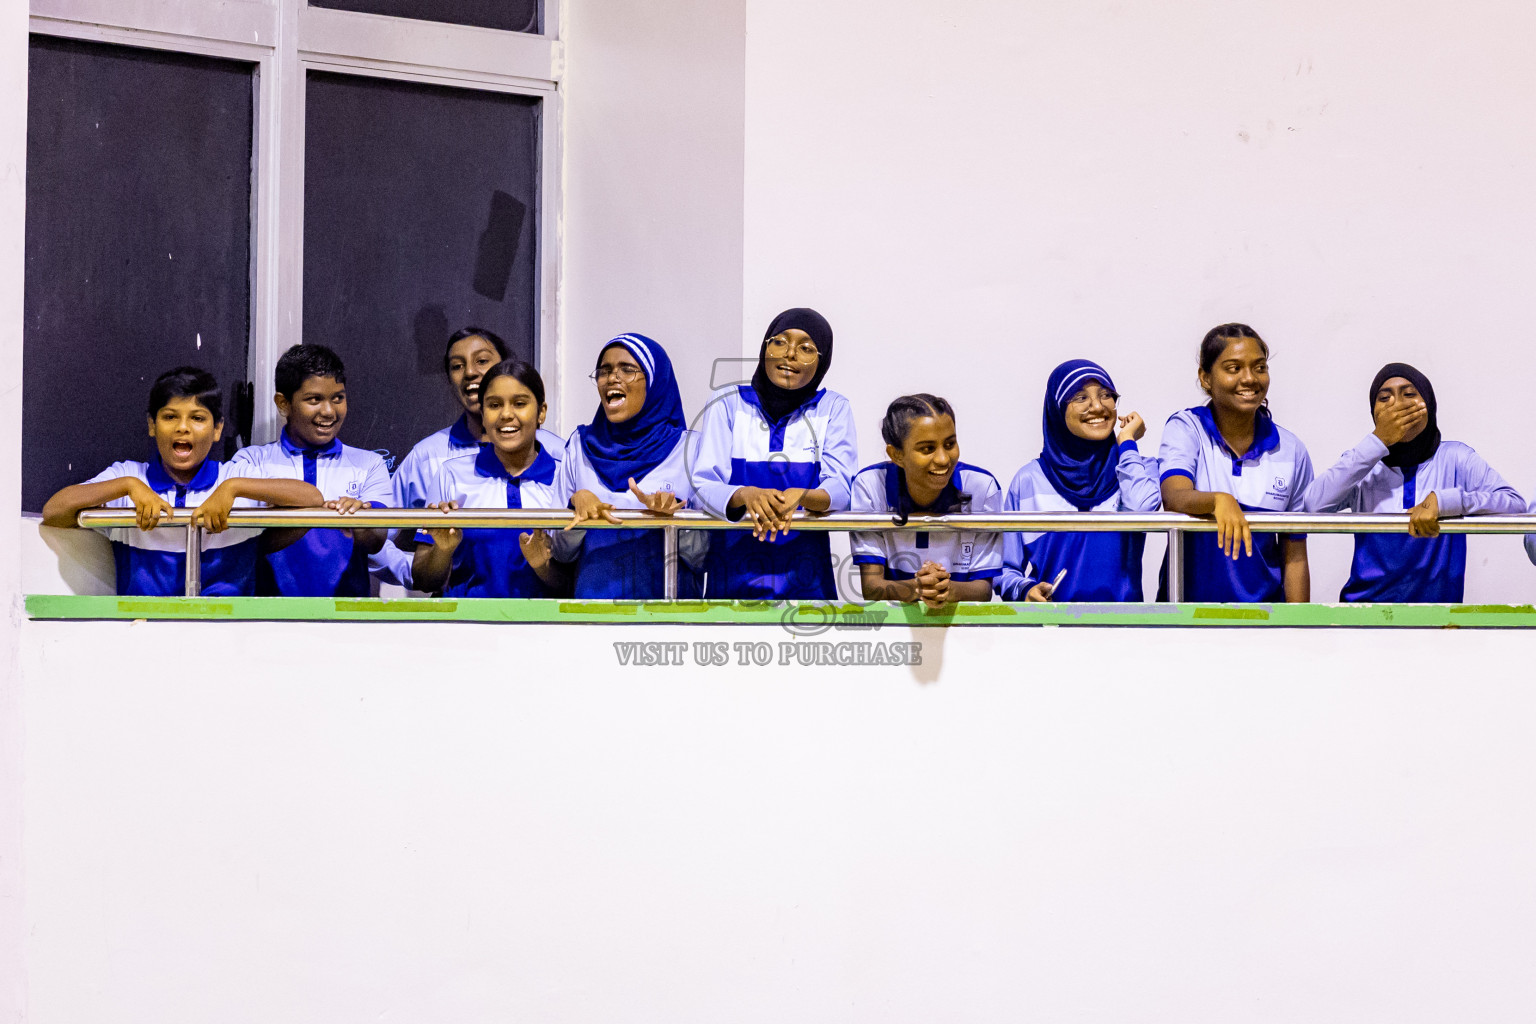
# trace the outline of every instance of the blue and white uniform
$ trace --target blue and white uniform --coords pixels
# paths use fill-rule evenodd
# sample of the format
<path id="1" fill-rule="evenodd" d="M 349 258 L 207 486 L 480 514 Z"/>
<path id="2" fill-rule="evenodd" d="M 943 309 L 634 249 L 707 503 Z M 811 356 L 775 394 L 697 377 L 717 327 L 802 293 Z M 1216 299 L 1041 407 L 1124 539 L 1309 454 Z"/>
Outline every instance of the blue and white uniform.
<path id="1" fill-rule="evenodd" d="M 347 497 L 358 499 L 373 508 L 387 508 L 394 494 L 388 471 L 380 454 L 345 445 L 338 439 L 318 448 L 306 448 L 294 443 L 284 428 L 277 442 L 240 449 L 229 463 L 235 475 L 266 479 L 300 479 L 317 487 L 326 501 Z M 258 567 L 258 593 L 283 596 L 356 597 L 369 595 L 368 556 L 355 550 L 353 540 L 344 529 L 313 528 L 282 550 L 264 554 Z"/>
<path id="2" fill-rule="evenodd" d="M 596 529 L 557 534 L 556 556 L 562 561 L 575 561 L 574 596 L 580 598 L 622 600 L 660 600 L 664 594 L 664 536 L 660 529 L 626 530 Z M 610 489 L 590 462 L 579 433 L 572 434 L 556 474 L 555 491 L 560 508 L 566 507 L 577 490 L 586 490 L 617 509 L 642 509 L 642 504 L 631 491 Z M 697 444 L 697 434 L 684 430 L 670 455 L 635 481 L 646 494 L 663 491 L 675 494 L 689 508 L 697 507 L 689 471 L 691 447 Z M 702 592 L 702 569 L 709 542 L 707 532 L 682 529 L 679 533 L 678 597 L 698 599 Z"/>
<path id="3" fill-rule="evenodd" d="M 519 477 L 512 477 L 505 469 L 491 444 L 478 444 L 476 452 L 465 452 L 444 461 L 436 482 L 426 491 L 424 504 L 454 501 L 462 508 L 509 509 L 558 509 L 566 507 L 553 487 L 558 463 L 541 445 L 533 463 Z M 518 538 L 533 531 L 505 529 L 465 529 L 454 553 L 453 564 L 444 597 L 530 598 L 555 596 L 524 559 Z M 428 546 L 434 543 L 428 532 L 418 530 L 415 543 Z"/>
<path id="4" fill-rule="evenodd" d="M 851 534 L 852 561 L 857 565 L 881 565 L 888 580 L 912 580 L 925 561 L 932 561 L 948 570 L 953 581 L 994 580 L 1002 573 L 1003 548 L 1002 537 L 994 532 L 970 531 L 878 531 Z M 858 471 L 853 482 L 851 511 L 885 513 L 894 515 L 998 512 L 1001 502 L 1001 487 L 990 472 L 962 462 L 957 464 L 953 476 L 931 506 L 916 506 L 907 492 L 903 472 L 894 462 L 883 462 Z"/>
<path id="5" fill-rule="evenodd" d="M 476 451 L 480 442 L 470 431 L 465 413 L 450 426 L 434 433 L 417 443 L 395 469 L 392 480 L 394 494 L 392 507 L 403 509 L 423 508 L 428 502 L 427 494 L 435 488 L 443 465 L 450 458 Z M 412 556 L 391 542 L 370 559 L 370 570 L 383 581 L 411 588 Z M 564 448 L 564 439 L 554 432 L 540 428 L 537 433 L 537 441 L 554 459 L 559 460 Z"/>
<path id="6" fill-rule="evenodd" d="M 1143 601 L 1142 570 L 1145 536 L 1141 533 L 1056 532 L 1027 534 L 1009 533 L 1004 536 L 1004 564 L 998 589 L 1005 601 L 1024 601 L 1035 584 L 1053 581 L 1063 569 L 1068 573 L 1052 594 L 1051 601 L 1136 602 Z M 1119 487 L 1090 510 L 1096 512 L 1149 512 L 1158 510 L 1161 500 L 1157 458 L 1141 455 L 1135 441 L 1128 440 L 1117 445 L 1115 471 Z M 1078 506 L 1057 492 L 1037 459 L 1023 466 L 1012 480 L 1003 503 L 1005 511 L 1044 512 L 1078 512 Z"/>
<path id="7" fill-rule="evenodd" d="M 186 532 L 179 529 L 142 530 L 132 527 L 105 531 L 112 544 L 116 568 L 117 594 L 128 596 L 179 596 L 185 594 Z M 254 594 L 259 530 L 230 529 L 217 534 L 203 532 L 201 564 L 202 595 L 207 596 L 249 596 Z M 201 505 L 224 480 L 244 476 L 232 466 L 208 457 L 188 485 L 179 485 L 165 470 L 157 455 L 152 462 L 124 461 L 115 463 L 86 483 L 98 483 L 135 476 L 175 508 L 195 508 Z M 240 497 L 232 504 L 234 509 L 262 508 L 264 503 Z M 132 500 L 125 496 L 106 503 L 109 508 L 134 508 Z"/>
<path id="8" fill-rule="evenodd" d="M 1525 500 L 1467 444 L 1441 440 L 1429 460 L 1406 471 L 1381 464 L 1390 450 L 1373 432 L 1341 457 L 1339 462 L 1316 478 L 1303 496 L 1307 512 L 1401 512 L 1411 509 L 1431 493 L 1436 493 L 1441 517 L 1487 514 L 1519 514 L 1525 510 Z M 1403 534 L 1357 534 L 1350 576 L 1339 597 L 1342 602 L 1377 602 L 1460 603 L 1464 598 L 1466 535 L 1446 533 L 1434 538 L 1416 538 Z"/>
<path id="9" fill-rule="evenodd" d="M 701 509 L 721 518 L 740 519 L 743 509 L 727 512 L 731 496 L 742 486 L 778 489 L 803 488 L 825 490 L 830 498 L 829 511 L 847 511 L 851 500 L 851 483 L 858 452 L 852 409 L 846 397 L 825 388 L 783 420 L 770 424 L 752 387 L 734 386 L 716 391 L 704 415 L 693 479 Z M 837 596 L 827 533 L 790 531 L 771 542 L 758 541 L 748 530 L 721 531 L 711 540 L 706 597 L 728 599 L 833 599 Z"/>
<path id="10" fill-rule="evenodd" d="M 1313 481 L 1312 463 L 1304 445 L 1294 434 L 1275 423 L 1266 409 L 1256 414 L 1254 439 L 1247 453 L 1233 453 L 1221 436 L 1208 405 L 1175 412 L 1165 425 L 1160 448 L 1161 480 L 1180 475 L 1192 480 L 1195 490 L 1232 494 L 1244 511 L 1302 511 L 1304 494 Z M 1198 602 L 1283 602 L 1284 534 L 1253 533 L 1253 556 L 1240 553 L 1235 561 L 1220 550 L 1215 532 L 1185 533 L 1185 599 Z"/>

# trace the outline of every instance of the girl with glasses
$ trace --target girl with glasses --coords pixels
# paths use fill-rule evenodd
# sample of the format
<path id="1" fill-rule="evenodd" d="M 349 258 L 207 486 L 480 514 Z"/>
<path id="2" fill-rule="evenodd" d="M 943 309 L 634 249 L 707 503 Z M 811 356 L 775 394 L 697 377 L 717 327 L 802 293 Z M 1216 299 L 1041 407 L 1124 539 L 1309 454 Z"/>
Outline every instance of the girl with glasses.
<path id="1" fill-rule="evenodd" d="M 827 321 L 813 309 L 795 308 L 780 313 L 767 328 L 751 384 L 717 390 L 701 421 L 699 453 L 692 471 L 702 509 L 722 518 L 751 520 L 753 531 L 723 531 L 713 538 L 708 565 L 707 598 L 834 600 L 836 592 L 828 534 L 790 530 L 795 511 L 823 512 L 848 510 L 857 449 L 851 406 L 841 394 L 820 387 L 833 361 L 833 332 Z"/>
<path id="2" fill-rule="evenodd" d="M 1079 359 L 1061 363 L 1048 378 L 1042 414 L 1043 447 L 1039 458 L 1022 467 L 1012 480 L 1004 502 L 1006 511 L 1152 512 L 1160 507 L 1157 459 L 1140 453 L 1136 442 L 1146 433 L 1142 417 L 1134 411 L 1121 415 L 1117 403 L 1119 396 L 1107 371 L 1092 361 Z M 1004 537 L 1004 563 L 998 591 L 1007 601 L 1143 601 L 1142 566 L 1145 534 L 1100 532 L 1023 534 L 1011 532 Z"/>

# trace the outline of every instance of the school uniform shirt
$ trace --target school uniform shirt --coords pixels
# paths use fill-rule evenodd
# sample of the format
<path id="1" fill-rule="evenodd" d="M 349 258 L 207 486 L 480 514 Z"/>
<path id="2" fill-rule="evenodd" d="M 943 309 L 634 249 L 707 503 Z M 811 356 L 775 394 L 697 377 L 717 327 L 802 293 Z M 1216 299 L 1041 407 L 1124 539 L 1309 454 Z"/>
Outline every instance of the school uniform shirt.
<path id="1" fill-rule="evenodd" d="M 455 423 L 432 434 L 417 443 L 395 469 L 392 480 L 394 494 L 392 507 L 403 509 L 423 508 L 428 502 L 427 494 L 436 487 L 445 460 L 468 453 L 473 455 L 481 442 L 470 433 L 465 413 Z M 370 560 L 370 571 L 383 582 L 412 588 L 412 555 L 395 546 L 393 539 Z M 537 432 L 538 443 L 558 462 L 564 447 L 564 439 L 554 432 L 540 428 Z"/>
<path id="2" fill-rule="evenodd" d="M 1432 492 L 1437 496 L 1440 515 L 1519 514 L 1525 510 L 1525 500 L 1467 444 L 1442 440 L 1431 457 L 1409 472 L 1382 464 L 1389 448 L 1372 433 L 1341 457 L 1338 463 L 1317 477 L 1304 495 L 1307 512 L 1352 511 L 1362 513 L 1409 511 Z M 1350 576 L 1339 597 L 1344 602 L 1460 603 L 1464 597 L 1466 535 L 1446 533 L 1434 538 L 1416 538 L 1403 534 L 1357 534 Z"/>
<path id="3" fill-rule="evenodd" d="M 1166 422 L 1160 446 L 1161 481 L 1180 474 L 1191 480 L 1196 491 L 1230 493 L 1244 511 L 1302 511 L 1304 493 L 1314 478 L 1308 450 L 1294 434 L 1274 423 L 1266 409 L 1256 416 L 1254 439 L 1247 453 L 1233 453 L 1221 436 L 1208 405 L 1179 411 Z M 1198 602 L 1283 602 L 1283 534 L 1254 532 L 1252 557 L 1242 553 L 1235 561 L 1221 551 L 1215 532 L 1189 532 L 1184 535 L 1185 599 Z M 1158 599 L 1166 599 L 1166 578 Z"/>
<path id="4" fill-rule="evenodd" d="M 580 598 L 623 600 L 661 599 L 664 595 L 664 536 L 660 529 L 612 530 L 578 530 L 557 534 L 556 557 L 565 562 L 575 561 L 574 596 Z M 627 489 L 618 492 L 609 488 L 589 461 L 579 431 L 572 433 L 556 474 L 555 488 L 560 508 L 567 507 L 576 491 L 585 490 L 617 509 L 641 509 L 643 504 Z M 697 507 L 689 466 L 689 453 L 697 442 L 697 434 L 684 430 L 668 457 L 635 482 L 644 492 L 670 491 L 689 508 Z M 709 544 L 708 533 L 696 530 L 679 530 L 678 597 L 697 598 L 702 594 L 702 569 Z"/>
<path id="5" fill-rule="evenodd" d="M 240 475 L 265 479 L 295 479 L 317 486 L 325 500 L 353 497 L 374 508 L 387 508 L 394 495 L 387 467 L 378 453 L 345 445 L 338 439 L 316 449 L 295 444 L 284 429 L 277 442 L 240 449 L 229 464 Z M 369 595 L 368 556 L 355 550 L 353 540 L 344 529 L 311 528 L 300 539 L 278 551 L 264 553 L 258 566 L 258 594 L 279 596 L 356 597 Z"/>
<path id="6" fill-rule="evenodd" d="M 1004 562 L 998 590 L 1005 601 L 1024 601 L 1035 584 L 1053 581 L 1063 569 L 1067 574 L 1051 595 L 1051 601 L 1142 602 L 1142 573 L 1145 533 L 1064 532 L 1023 534 L 1009 532 L 1003 537 Z M 1157 458 L 1141 455 L 1135 441 L 1128 440 L 1117 445 L 1115 470 L 1119 489 L 1090 510 L 1096 512 L 1152 512 L 1160 508 L 1160 484 Z M 1012 480 L 1003 503 L 1005 511 L 1043 512 L 1077 512 L 1077 506 L 1057 492 L 1037 459 L 1022 467 Z"/>
<path id="7" fill-rule="evenodd" d="M 769 423 L 751 386 L 742 385 L 717 390 L 703 416 L 693 477 L 700 508 L 725 519 L 730 498 L 739 487 L 823 489 L 830 496 L 830 512 L 848 509 L 857 448 L 852 409 L 845 396 L 824 389 L 779 423 Z M 836 589 L 827 533 L 790 531 L 771 542 L 757 541 L 748 530 L 731 530 L 711 537 L 705 596 L 726 599 L 836 599 Z M 728 517 L 739 518 L 739 509 Z"/>
<path id="8" fill-rule="evenodd" d="M 112 544 L 115 562 L 117 594 L 127 596 L 180 596 L 185 593 L 186 537 L 184 530 L 164 528 L 146 531 L 133 527 L 105 531 Z M 201 576 L 203 596 L 249 596 L 254 594 L 259 530 L 230 529 L 217 534 L 203 532 L 201 544 Z M 167 473 L 157 455 L 151 462 L 119 461 L 86 482 L 95 483 L 135 476 L 175 508 L 195 508 L 201 505 L 224 480 L 245 475 L 211 457 L 204 462 L 188 485 L 180 485 Z M 236 509 L 264 507 L 262 502 L 238 497 L 232 507 Z M 126 496 L 107 503 L 108 508 L 133 508 L 133 501 Z"/>
<path id="9" fill-rule="evenodd" d="M 948 570 L 953 581 L 996 580 L 1003 570 L 1003 540 L 999 533 L 978 531 L 900 531 L 852 532 L 850 542 L 853 562 L 857 565 L 880 565 L 889 580 L 911 580 L 925 561 L 933 561 Z M 957 464 L 952 478 L 931 506 L 915 506 L 906 491 L 902 471 L 894 462 L 885 462 L 861 469 L 853 480 L 851 510 L 857 512 L 890 513 L 894 515 L 997 512 L 1001 506 L 1001 487 L 990 472 L 962 462 Z"/>
<path id="10" fill-rule="evenodd" d="M 458 502 L 460 508 L 509 509 L 558 509 L 566 507 L 554 488 L 557 461 L 541 446 L 533 462 L 519 477 L 510 476 L 491 445 L 483 442 L 474 450 L 444 460 L 437 480 L 426 492 L 424 503 Z M 533 531 L 506 529 L 465 529 L 454 553 L 453 564 L 444 597 L 532 598 L 554 596 L 522 555 L 519 538 Z M 416 532 L 418 546 L 435 543 L 425 530 Z"/>

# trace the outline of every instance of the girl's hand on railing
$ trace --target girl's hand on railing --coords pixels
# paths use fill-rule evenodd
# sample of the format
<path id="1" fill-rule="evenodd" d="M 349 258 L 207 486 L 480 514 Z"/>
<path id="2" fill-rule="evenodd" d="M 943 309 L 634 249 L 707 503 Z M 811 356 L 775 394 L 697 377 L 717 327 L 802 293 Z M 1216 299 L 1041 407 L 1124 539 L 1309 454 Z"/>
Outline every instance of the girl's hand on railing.
<path id="1" fill-rule="evenodd" d="M 145 484 L 136 478 L 132 478 L 127 495 L 134 504 L 137 525 L 140 530 L 147 531 L 154 529 L 161 517 L 174 515 L 174 508 Z"/>
<path id="2" fill-rule="evenodd" d="M 641 490 L 634 479 L 629 478 L 629 490 L 642 504 L 644 511 L 659 516 L 672 516 L 686 505 L 671 491 L 660 490 L 649 494 Z"/>
<path id="3" fill-rule="evenodd" d="M 743 504 L 746 516 L 753 522 L 753 536 L 759 540 L 773 541 L 779 533 L 788 533 L 788 522 L 779 515 L 779 501 L 782 492 L 758 487 L 744 486 L 739 488 L 734 497 Z"/>
<path id="4" fill-rule="evenodd" d="M 1132 412 L 1119 418 L 1120 429 L 1117 436 L 1117 444 L 1129 441 L 1138 441 L 1145 435 L 1146 427 L 1144 420 L 1138 412 Z"/>
<path id="5" fill-rule="evenodd" d="M 324 507 L 344 515 L 348 515 L 354 513 L 360 509 L 366 507 L 366 503 L 354 497 L 343 497 L 324 502 Z"/>
<path id="6" fill-rule="evenodd" d="M 1241 507 L 1234 496 L 1223 492 L 1216 492 L 1214 496 L 1214 517 L 1218 526 L 1217 537 L 1219 548 L 1234 560 L 1238 558 L 1240 550 L 1248 556 L 1252 556 L 1252 537 L 1249 525 Z"/>
<path id="7" fill-rule="evenodd" d="M 1025 598 L 1026 602 L 1035 602 L 1042 603 L 1051 601 L 1055 589 L 1049 582 L 1042 582 L 1037 584 L 1028 591 Z"/>
<path id="8" fill-rule="evenodd" d="M 1420 538 L 1433 538 L 1440 534 L 1438 497 L 1433 490 L 1426 498 L 1410 510 L 1409 536 Z"/>
<path id="9" fill-rule="evenodd" d="M 530 568 L 536 571 L 544 568 L 549 564 L 552 548 L 551 540 L 547 531 L 541 529 L 518 535 L 518 540 L 521 551 Z"/>
<path id="10" fill-rule="evenodd" d="M 462 539 L 462 529 L 450 527 L 433 528 L 429 526 L 426 531 L 433 541 L 434 545 L 445 551 L 454 551 Z M 459 509 L 459 504 L 455 501 L 448 501 L 439 503 L 429 503 L 424 507 L 429 510 L 436 510 L 446 513 Z"/>
<path id="11" fill-rule="evenodd" d="M 594 493 L 583 489 L 575 492 L 572 497 L 571 504 L 574 515 L 573 521 L 562 529 L 568 531 L 583 523 L 601 521 L 606 521 L 616 525 L 620 524 L 620 520 L 613 514 L 613 506 L 600 500 Z"/>

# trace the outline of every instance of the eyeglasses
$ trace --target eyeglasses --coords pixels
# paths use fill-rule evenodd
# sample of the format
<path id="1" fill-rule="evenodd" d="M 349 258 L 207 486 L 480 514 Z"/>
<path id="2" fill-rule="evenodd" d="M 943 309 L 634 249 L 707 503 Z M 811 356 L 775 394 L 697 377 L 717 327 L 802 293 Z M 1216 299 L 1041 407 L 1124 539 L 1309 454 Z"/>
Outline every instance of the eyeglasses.
<path id="1" fill-rule="evenodd" d="M 766 350 L 769 355 L 780 357 L 787 355 L 793 355 L 798 361 L 810 363 L 819 357 L 819 351 L 813 342 L 803 341 L 793 347 L 788 339 L 778 336 L 768 339 Z"/>
<path id="2" fill-rule="evenodd" d="M 616 379 L 620 382 L 626 384 L 631 383 L 643 376 L 642 371 L 639 367 L 632 364 L 622 364 L 615 367 L 600 367 L 587 377 L 599 384 L 610 378 Z"/>
<path id="3" fill-rule="evenodd" d="M 1085 390 L 1080 390 L 1069 399 L 1068 406 L 1080 406 L 1089 404 L 1090 400 L 1089 393 Z M 1112 390 L 1103 389 L 1098 392 L 1101 401 L 1108 404 L 1116 402 L 1120 395 Z"/>

